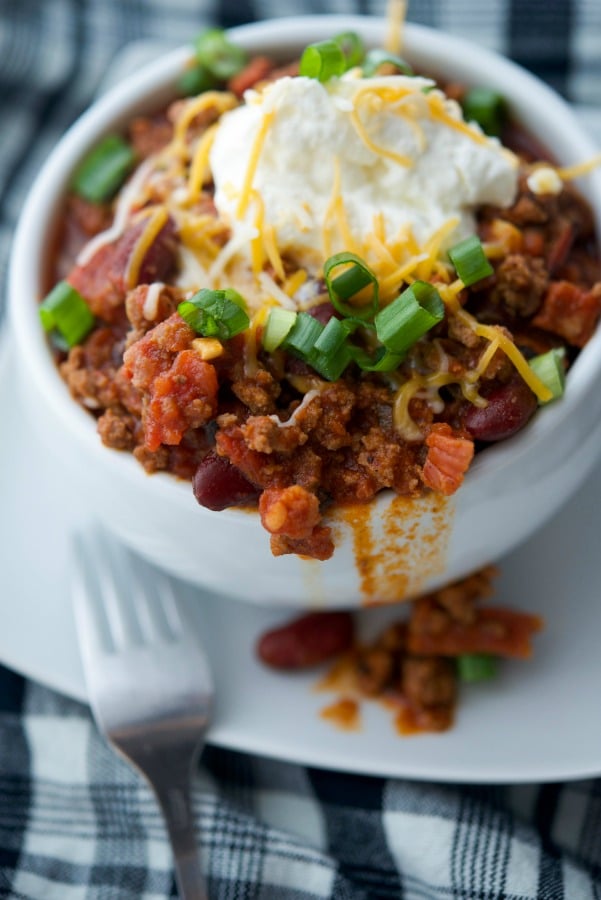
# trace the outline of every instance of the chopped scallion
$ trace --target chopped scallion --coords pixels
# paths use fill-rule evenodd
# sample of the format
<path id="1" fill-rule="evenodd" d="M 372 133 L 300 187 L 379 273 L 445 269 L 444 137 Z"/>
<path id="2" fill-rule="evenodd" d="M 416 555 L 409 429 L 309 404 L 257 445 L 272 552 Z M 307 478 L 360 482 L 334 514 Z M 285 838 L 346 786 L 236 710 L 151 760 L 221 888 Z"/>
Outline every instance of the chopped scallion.
<path id="1" fill-rule="evenodd" d="M 496 675 L 497 669 L 497 661 L 496 657 L 486 654 L 463 654 L 457 657 L 457 669 L 460 680 L 464 682 L 477 682 L 491 679 Z"/>
<path id="2" fill-rule="evenodd" d="M 362 61 L 365 55 L 365 48 L 361 39 L 357 33 L 348 31 L 341 33 L 334 37 L 334 41 L 339 46 L 342 51 L 344 56 L 346 70 L 359 65 Z"/>
<path id="3" fill-rule="evenodd" d="M 324 264 L 323 271 L 325 281 L 331 301 L 337 311 L 342 315 L 363 320 L 372 319 L 379 307 L 379 287 L 376 275 L 366 263 L 355 254 L 348 252 L 341 252 L 329 257 Z M 364 305 L 355 304 L 347 302 L 369 284 L 373 285 L 370 302 Z M 350 267 L 337 276 L 333 277 L 334 270 L 350 263 Z"/>
<path id="4" fill-rule="evenodd" d="M 467 121 L 476 121 L 487 135 L 499 136 L 506 117 L 506 104 L 504 98 L 494 90 L 482 87 L 476 87 L 467 91 L 462 101 L 464 116 Z"/>
<path id="5" fill-rule="evenodd" d="M 344 343 L 335 350 L 328 352 L 320 352 L 317 348 L 317 344 L 307 359 L 307 363 L 311 366 L 323 377 L 330 381 L 337 381 L 351 361 L 351 354 L 347 345 Z"/>
<path id="6" fill-rule="evenodd" d="M 196 56 L 199 63 L 212 75 L 220 81 L 226 81 L 238 73 L 245 65 L 248 57 L 246 51 L 230 42 L 223 31 L 218 28 L 212 28 L 203 32 L 196 38 L 195 45 Z"/>
<path id="7" fill-rule="evenodd" d="M 300 75 L 317 79 L 321 82 L 325 82 L 333 77 L 342 75 L 347 67 L 345 56 L 341 46 L 333 39 L 307 45 L 301 57 L 299 71 Z"/>
<path id="8" fill-rule="evenodd" d="M 386 372 L 395 370 L 401 363 L 405 356 L 404 352 L 401 354 L 393 352 L 383 346 L 378 348 L 372 358 L 365 350 L 350 344 L 349 349 L 352 358 L 363 371 L 374 372 Z"/>
<path id="9" fill-rule="evenodd" d="M 39 315 L 44 330 L 48 332 L 55 330 L 62 339 L 71 347 L 78 343 L 87 335 L 94 325 L 94 317 L 82 295 L 66 281 L 60 281 L 42 302 L 39 308 Z"/>
<path id="10" fill-rule="evenodd" d="M 448 255 L 456 270 L 457 274 L 466 287 L 471 285 L 493 274 L 493 269 L 485 254 L 481 243 L 477 235 L 472 235 L 457 244 L 448 251 Z"/>
<path id="11" fill-rule="evenodd" d="M 136 157 L 132 147 L 119 135 L 112 134 L 106 136 L 84 159 L 77 169 L 72 180 L 72 188 L 77 194 L 93 203 L 100 203 L 110 199 L 122 184 L 134 165 Z"/>
<path id="12" fill-rule="evenodd" d="M 286 338 L 293 327 L 297 317 L 297 313 L 291 310 L 274 307 L 270 312 L 262 336 L 262 344 L 266 351 L 271 353 L 279 347 Z"/>
<path id="13" fill-rule="evenodd" d="M 294 324 L 288 335 L 283 343 L 285 349 L 292 350 L 303 359 L 308 360 L 317 340 L 323 331 L 323 327 L 319 321 L 307 313 L 302 312 L 298 313 Z"/>
<path id="14" fill-rule="evenodd" d="M 185 70 L 180 77 L 177 83 L 177 87 L 180 93 L 186 96 L 194 96 L 214 88 L 216 84 L 216 80 L 212 74 L 200 63 L 196 63 Z"/>
<path id="15" fill-rule="evenodd" d="M 437 290 L 429 282 L 415 281 L 397 298 L 377 314 L 374 321 L 378 338 L 385 347 L 394 354 L 403 354 L 422 336 L 444 318 L 444 306 Z"/>
<path id="16" fill-rule="evenodd" d="M 345 324 L 335 317 L 332 317 L 324 327 L 315 344 L 315 349 L 321 353 L 329 354 L 333 354 L 337 352 L 347 339 L 349 333 L 349 329 L 345 327 Z"/>
<path id="17" fill-rule="evenodd" d="M 564 369 L 565 347 L 552 348 L 552 349 L 529 360 L 529 366 L 550 391 L 552 394 L 551 400 L 559 398 L 563 395 L 565 387 L 565 367 Z"/>
<path id="18" fill-rule="evenodd" d="M 204 337 L 215 337 L 221 340 L 226 340 L 240 333 L 248 328 L 250 323 L 249 318 L 244 308 L 245 304 L 243 299 L 234 289 L 218 290 L 202 289 L 188 300 L 181 302 L 178 306 L 178 312 L 187 324 Z"/>
<path id="19" fill-rule="evenodd" d="M 368 52 L 363 63 L 362 68 L 364 77 L 370 77 L 376 74 L 379 68 L 384 64 L 391 65 L 398 69 L 401 73 L 409 76 L 413 76 L 413 70 L 405 60 L 398 56 L 381 49 L 373 49 Z"/>

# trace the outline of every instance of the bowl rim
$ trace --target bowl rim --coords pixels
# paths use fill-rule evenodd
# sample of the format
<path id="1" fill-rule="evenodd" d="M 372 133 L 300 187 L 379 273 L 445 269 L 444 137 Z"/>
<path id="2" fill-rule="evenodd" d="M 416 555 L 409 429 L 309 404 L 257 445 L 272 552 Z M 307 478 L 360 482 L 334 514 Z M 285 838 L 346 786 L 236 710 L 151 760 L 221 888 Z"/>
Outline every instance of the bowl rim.
<path id="1" fill-rule="evenodd" d="M 158 101 L 160 93 L 173 96 L 174 81 L 193 52 L 191 47 L 185 46 L 166 52 L 108 90 L 79 117 L 58 141 L 32 184 L 19 219 L 12 248 L 9 273 L 9 322 L 31 377 L 71 435 L 75 434 L 101 462 L 135 483 L 156 492 L 159 497 L 179 498 L 182 503 L 190 504 L 190 482 L 159 471 L 142 483 L 143 468 L 132 455 L 105 447 L 98 438 L 93 418 L 73 400 L 59 373 L 38 320 L 36 311 L 41 292 L 40 282 L 44 259 L 44 240 L 53 217 L 57 215 L 68 179 L 79 159 L 104 133 L 135 114 L 135 109 Z M 547 122 L 559 119 L 563 124 L 561 132 L 556 129 L 563 149 L 559 160 L 567 165 L 593 156 L 597 148 L 566 101 L 536 77 L 505 57 L 460 37 L 408 22 L 404 30 L 404 42 L 408 58 L 413 62 L 449 68 L 448 57 L 453 52 L 453 75 L 499 87 L 504 80 L 513 86 L 506 93 L 510 105 L 545 111 L 538 116 Z M 548 440 L 576 407 L 584 404 L 601 369 L 601 327 L 598 328 L 569 371 L 566 391 L 561 401 L 550 405 L 518 434 L 477 454 L 464 483 L 474 489 L 493 472 L 505 469 Z M 367 44 L 377 44 L 385 34 L 386 19 L 370 16 L 316 15 L 270 19 L 230 29 L 228 35 L 254 53 L 273 45 L 279 55 L 288 56 L 311 41 L 322 39 L 340 30 L 359 30 Z M 601 235 L 601 173 L 598 169 L 585 177 L 597 223 L 598 241 Z M 225 511 L 231 516 L 249 520 L 245 513 L 234 508 Z"/>

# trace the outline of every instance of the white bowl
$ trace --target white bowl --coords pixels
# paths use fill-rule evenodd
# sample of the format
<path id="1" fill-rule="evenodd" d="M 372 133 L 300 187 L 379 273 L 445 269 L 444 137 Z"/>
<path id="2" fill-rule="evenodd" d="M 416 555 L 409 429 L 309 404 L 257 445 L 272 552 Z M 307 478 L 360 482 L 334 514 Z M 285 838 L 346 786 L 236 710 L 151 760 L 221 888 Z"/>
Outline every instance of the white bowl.
<path id="1" fill-rule="evenodd" d="M 10 314 L 18 351 L 23 396 L 39 427 L 41 447 L 57 456 L 57 478 L 69 478 L 87 499 L 89 510 L 134 549 L 176 575 L 210 589 L 260 604 L 306 607 L 351 607 L 371 602 L 400 600 L 461 576 L 502 555 L 540 526 L 582 481 L 594 463 L 601 437 L 601 333 L 597 332 L 569 372 L 567 390 L 562 400 L 541 410 L 519 435 L 478 455 L 461 489 L 449 500 L 428 496 L 412 503 L 383 492 L 373 503 L 335 515 L 336 551 L 326 563 L 289 556 L 274 558 L 257 514 L 233 509 L 214 513 L 197 505 L 190 484 L 166 474 L 147 475 L 131 455 L 103 447 L 96 433 L 94 420 L 72 400 L 58 373 L 38 320 L 37 305 L 43 291 L 42 273 L 65 188 L 76 163 L 107 131 L 123 126 L 132 115 L 150 111 L 173 96 L 175 82 L 191 52 L 187 47 L 158 59 L 109 92 L 86 112 L 62 139 L 39 174 L 23 210 L 14 245 L 10 277 Z M 588 158 L 596 150 L 567 105 L 551 90 L 514 64 L 463 40 L 409 24 L 405 32 L 405 54 L 416 68 L 462 82 L 496 87 L 507 99 L 514 115 L 566 165 Z M 287 60 L 308 43 L 347 30 L 359 31 L 369 46 L 381 46 L 385 30 L 384 21 L 359 17 L 316 16 L 263 22 L 233 30 L 230 37 L 252 53 L 265 52 Z M 586 178 L 586 193 L 601 221 L 601 175 L 596 172 Z"/>

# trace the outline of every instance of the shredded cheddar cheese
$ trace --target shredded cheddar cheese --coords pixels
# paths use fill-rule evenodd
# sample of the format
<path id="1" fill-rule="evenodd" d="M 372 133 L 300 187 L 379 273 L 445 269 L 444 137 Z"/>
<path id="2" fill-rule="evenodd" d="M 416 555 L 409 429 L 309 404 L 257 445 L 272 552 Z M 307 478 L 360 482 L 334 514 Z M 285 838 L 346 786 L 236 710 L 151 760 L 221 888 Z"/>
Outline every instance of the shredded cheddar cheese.
<path id="1" fill-rule="evenodd" d="M 406 14 L 406 0 L 389 0 L 387 10 L 387 18 L 385 48 L 389 53 L 400 55 L 402 51 L 403 41 L 403 30 Z"/>
<path id="2" fill-rule="evenodd" d="M 476 143 L 484 145 L 488 145 L 490 140 L 486 135 L 479 131 L 472 125 L 452 116 L 445 110 L 443 97 L 436 92 L 431 92 L 427 97 L 431 118 L 436 120 L 470 138 Z"/>
<path id="3" fill-rule="evenodd" d="M 600 166 L 601 166 L 601 152 L 590 159 L 581 163 L 566 167 L 556 169 L 557 174 L 563 182 L 575 179 L 588 174 Z"/>
<path id="4" fill-rule="evenodd" d="M 146 225 L 138 239 L 131 255 L 125 275 L 125 283 L 130 290 L 137 284 L 141 267 L 148 251 L 152 245 L 155 239 L 168 220 L 168 212 L 166 208 L 162 206 L 155 210 L 148 216 Z"/>
<path id="5" fill-rule="evenodd" d="M 197 199 L 200 194 L 203 184 L 210 179 L 209 158 L 210 151 L 216 135 L 217 125 L 212 125 L 204 134 L 200 140 L 197 148 L 195 152 L 192 164 L 190 168 L 188 187 L 189 195 L 192 200 Z"/>
<path id="6" fill-rule="evenodd" d="M 272 111 L 264 114 L 261 126 L 257 132 L 251 153 L 236 211 L 238 219 L 243 217 L 250 201 L 252 185 L 261 152 L 267 133 L 274 116 L 274 112 Z"/>
<path id="7" fill-rule="evenodd" d="M 391 160 L 404 167 L 409 167 L 413 164 L 413 160 L 406 155 L 397 153 L 392 149 L 379 146 L 371 139 L 365 127 L 360 118 L 358 110 L 355 108 L 350 115 L 351 120 L 359 137 L 366 147 L 374 153 L 383 157 Z"/>
<path id="8" fill-rule="evenodd" d="M 173 139 L 166 149 L 166 155 L 177 153 L 187 153 L 186 142 L 187 132 L 195 118 L 213 107 L 218 116 L 238 105 L 238 100 L 235 95 L 227 92 L 208 91 L 186 102 L 183 111 L 178 118 L 175 124 Z"/>

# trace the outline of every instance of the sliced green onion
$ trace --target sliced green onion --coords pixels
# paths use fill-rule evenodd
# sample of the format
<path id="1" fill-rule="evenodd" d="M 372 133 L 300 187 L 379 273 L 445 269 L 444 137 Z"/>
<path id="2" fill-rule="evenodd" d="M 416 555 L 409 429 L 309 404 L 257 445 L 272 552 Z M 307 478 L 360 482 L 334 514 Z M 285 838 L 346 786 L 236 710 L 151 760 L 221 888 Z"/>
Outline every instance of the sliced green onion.
<path id="1" fill-rule="evenodd" d="M 206 337 L 215 337 L 221 340 L 226 340 L 249 328 L 250 320 L 244 308 L 245 304 L 243 299 L 234 289 L 218 290 L 202 289 L 188 300 L 181 302 L 178 306 L 178 312 L 187 324 L 200 334 Z"/>
<path id="2" fill-rule="evenodd" d="M 301 57 L 299 71 L 300 75 L 317 79 L 321 82 L 325 82 L 333 77 L 342 75 L 347 67 L 345 56 L 341 46 L 333 39 L 307 45 Z"/>
<path id="3" fill-rule="evenodd" d="M 308 360 L 318 338 L 323 331 L 323 327 L 319 321 L 307 313 L 302 312 L 297 314 L 296 320 L 288 335 L 283 343 L 285 349 L 292 350 L 303 359 Z"/>
<path id="4" fill-rule="evenodd" d="M 405 354 L 394 353 L 383 346 L 378 348 L 373 356 L 363 349 L 350 344 L 349 349 L 352 358 L 363 371 L 374 372 L 386 372 L 395 370 L 401 363 L 405 357 Z"/>
<path id="5" fill-rule="evenodd" d="M 262 337 L 262 344 L 266 351 L 271 353 L 279 347 L 287 337 L 294 325 L 297 317 L 297 313 L 293 311 L 280 308 L 274 308 L 270 311 Z"/>
<path id="6" fill-rule="evenodd" d="M 337 311 L 342 315 L 362 320 L 371 319 L 377 312 L 379 305 L 379 287 L 376 275 L 366 263 L 358 256 L 350 252 L 341 252 L 328 258 L 324 264 L 323 271 L 325 281 L 331 301 Z M 361 306 L 345 302 L 365 287 L 372 283 L 372 296 L 369 304 Z M 351 264 L 350 268 L 334 278 L 332 274 L 335 269 L 346 264 Z"/>
<path id="7" fill-rule="evenodd" d="M 241 48 L 230 42 L 223 31 L 217 27 L 205 31 L 198 36 L 195 41 L 195 51 L 198 62 L 207 69 L 209 73 L 219 80 L 226 81 L 235 75 L 243 68 L 247 61 L 247 53 Z"/>
<path id="8" fill-rule="evenodd" d="M 359 65 L 365 57 L 365 48 L 363 42 L 357 33 L 349 31 L 350 32 L 344 32 L 334 37 L 334 42 L 339 46 L 342 51 L 344 56 L 346 70 Z"/>
<path id="9" fill-rule="evenodd" d="M 44 330 L 48 332 L 56 330 L 61 338 L 71 347 L 78 343 L 87 335 L 94 325 L 94 317 L 82 295 L 66 281 L 60 281 L 42 302 L 39 308 L 39 315 Z"/>
<path id="10" fill-rule="evenodd" d="M 444 318 L 444 305 L 437 290 L 429 282 L 415 281 L 397 298 L 377 314 L 374 321 L 378 338 L 386 348 L 396 354 L 403 354 L 422 336 Z"/>
<path id="11" fill-rule="evenodd" d="M 493 274 L 493 269 L 485 254 L 481 243 L 477 235 L 471 235 L 450 249 L 448 255 L 456 270 L 457 274 L 466 287 L 471 285 Z"/>
<path id="12" fill-rule="evenodd" d="M 100 203 L 111 198 L 122 184 L 134 165 L 136 157 L 132 147 L 119 135 L 112 134 L 106 136 L 84 159 L 75 172 L 71 185 L 73 190 L 82 197 L 94 203 Z"/>
<path id="13" fill-rule="evenodd" d="M 476 121 L 487 135 L 499 136 L 506 117 L 506 104 L 503 96 L 491 89 L 480 87 L 476 87 L 467 91 L 461 103 L 466 121 Z"/>
<path id="14" fill-rule="evenodd" d="M 318 350 L 317 345 L 307 359 L 307 363 L 326 379 L 330 381 L 336 381 L 342 374 L 352 359 L 348 346 L 344 343 L 334 351 L 325 353 Z"/>
<path id="15" fill-rule="evenodd" d="M 413 76 L 413 70 L 403 58 L 381 49 L 373 49 L 368 52 L 363 63 L 362 68 L 364 77 L 370 77 L 376 74 L 381 65 L 386 64 L 396 67 L 401 73 L 409 76 Z"/>
<path id="16" fill-rule="evenodd" d="M 185 96 L 194 96 L 214 88 L 216 84 L 216 79 L 202 64 L 196 63 L 185 70 L 180 77 L 177 83 L 177 88 L 179 92 Z"/>
<path id="17" fill-rule="evenodd" d="M 487 654 L 463 654 L 457 657 L 457 669 L 460 680 L 464 682 L 477 682 L 491 679 L 496 675 L 497 669 L 497 658 Z"/>
<path id="18" fill-rule="evenodd" d="M 324 327 L 315 344 L 316 350 L 327 355 L 336 353 L 343 345 L 346 341 L 350 330 L 345 325 L 345 324 L 335 317 L 332 317 Z"/>
<path id="19" fill-rule="evenodd" d="M 529 366 L 551 392 L 552 396 L 548 402 L 563 395 L 565 388 L 565 370 L 564 366 L 565 348 L 564 347 L 554 348 L 529 360 Z"/>

